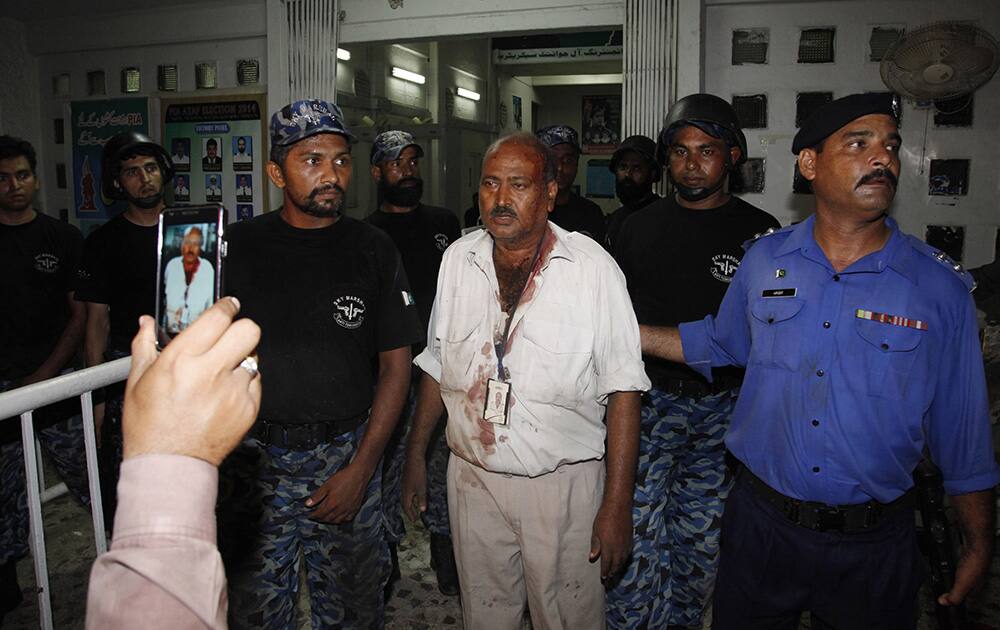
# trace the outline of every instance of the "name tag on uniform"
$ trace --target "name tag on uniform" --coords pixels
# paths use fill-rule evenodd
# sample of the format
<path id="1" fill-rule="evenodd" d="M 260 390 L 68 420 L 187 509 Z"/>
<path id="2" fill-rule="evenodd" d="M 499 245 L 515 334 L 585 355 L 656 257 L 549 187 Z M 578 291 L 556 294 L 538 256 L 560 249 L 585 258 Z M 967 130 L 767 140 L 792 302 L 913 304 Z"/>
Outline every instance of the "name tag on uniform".
<path id="1" fill-rule="evenodd" d="M 493 424 L 504 425 L 508 424 L 508 413 L 509 403 L 510 383 L 490 378 L 487 383 L 487 388 L 486 397 L 483 415 L 483 419 Z"/>
<path id="2" fill-rule="evenodd" d="M 767 289 L 762 292 L 762 298 L 772 298 L 795 297 L 797 292 L 797 288 L 783 288 L 781 289 Z"/>

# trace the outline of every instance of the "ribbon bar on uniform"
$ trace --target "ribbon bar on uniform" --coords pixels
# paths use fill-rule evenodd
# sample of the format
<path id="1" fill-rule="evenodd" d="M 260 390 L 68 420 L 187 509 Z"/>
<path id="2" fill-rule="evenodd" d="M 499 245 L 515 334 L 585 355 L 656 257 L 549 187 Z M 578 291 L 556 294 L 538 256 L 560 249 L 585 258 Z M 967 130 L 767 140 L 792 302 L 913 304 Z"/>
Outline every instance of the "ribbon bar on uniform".
<path id="1" fill-rule="evenodd" d="M 928 324 L 920 320 L 913 319 L 900 316 L 885 314 L 862 309 L 856 309 L 856 318 L 869 320 L 892 325 L 912 328 L 925 331 L 928 330 Z"/>

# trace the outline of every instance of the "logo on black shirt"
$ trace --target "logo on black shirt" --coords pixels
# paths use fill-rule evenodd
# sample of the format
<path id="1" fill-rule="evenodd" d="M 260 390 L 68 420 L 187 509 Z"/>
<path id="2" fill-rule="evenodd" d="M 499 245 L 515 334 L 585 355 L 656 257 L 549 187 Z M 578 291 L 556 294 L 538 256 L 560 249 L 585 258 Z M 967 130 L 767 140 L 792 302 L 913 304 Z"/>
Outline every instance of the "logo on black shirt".
<path id="1" fill-rule="evenodd" d="M 442 252 L 446 250 L 449 245 L 449 241 L 448 236 L 442 233 L 434 234 L 434 239 L 436 243 L 437 248 Z"/>
<path id="2" fill-rule="evenodd" d="M 53 254 L 43 253 L 35 256 L 34 261 L 34 266 L 35 270 L 44 273 L 55 273 L 59 268 L 59 258 Z"/>
<path id="3" fill-rule="evenodd" d="M 710 271 L 713 277 L 722 282 L 726 283 L 730 283 L 740 264 L 740 260 L 729 254 L 717 254 L 711 258 L 711 264 Z"/>
<path id="4" fill-rule="evenodd" d="M 364 315 L 366 308 L 363 300 L 358 297 L 349 295 L 339 297 L 334 300 L 334 320 L 341 326 L 347 329 L 352 330 L 359 328 L 362 324 L 364 320 Z"/>

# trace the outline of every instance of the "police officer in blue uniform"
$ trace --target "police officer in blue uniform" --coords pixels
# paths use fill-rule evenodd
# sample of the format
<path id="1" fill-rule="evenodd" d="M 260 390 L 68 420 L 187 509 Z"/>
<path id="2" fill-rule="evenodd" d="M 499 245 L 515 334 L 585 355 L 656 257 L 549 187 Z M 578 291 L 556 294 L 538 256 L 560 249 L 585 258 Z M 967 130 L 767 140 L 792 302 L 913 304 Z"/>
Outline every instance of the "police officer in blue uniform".
<path id="1" fill-rule="evenodd" d="M 815 112 L 796 134 L 792 149 L 815 194 L 815 214 L 803 222 L 759 238 L 748 251 L 716 315 L 672 329 L 643 327 L 643 352 L 687 363 L 710 379 L 712 366 L 743 365 L 748 369 L 725 444 L 742 465 L 723 518 L 721 560 L 714 601 L 714 628 L 796 628 L 801 611 L 811 611 L 814 628 L 915 628 L 916 596 L 924 574 L 916 547 L 911 478 L 926 449 L 942 472 L 964 534 L 964 547 L 952 590 L 939 598 L 941 605 L 957 605 L 988 570 L 993 544 L 993 489 L 1000 477 L 991 444 L 986 387 L 969 275 L 943 254 L 901 231 L 887 212 L 895 193 L 900 167 L 897 103 L 885 94 L 856 94 L 831 102 Z"/>

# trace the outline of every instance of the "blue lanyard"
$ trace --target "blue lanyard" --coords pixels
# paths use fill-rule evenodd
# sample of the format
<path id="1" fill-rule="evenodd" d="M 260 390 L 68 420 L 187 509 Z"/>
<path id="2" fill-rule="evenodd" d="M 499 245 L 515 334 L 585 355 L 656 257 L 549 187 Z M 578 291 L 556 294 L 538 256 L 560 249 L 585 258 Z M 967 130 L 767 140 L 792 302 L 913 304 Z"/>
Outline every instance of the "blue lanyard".
<path id="1" fill-rule="evenodd" d="M 505 353 L 505 349 L 509 338 L 512 321 L 526 289 L 527 285 L 530 281 L 534 272 L 534 268 L 538 261 L 539 256 L 542 243 L 547 235 L 546 233 L 540 240 L 535 252 L 527 275 L 518 294 L 517 300 L 514 304 L 507 318 L 503 335 L 502 340 L 494 346 L 498 361 L 498 378 L 502 381 L 506 381 L 506 374 L 503 365 L 503 358 Z"/>

